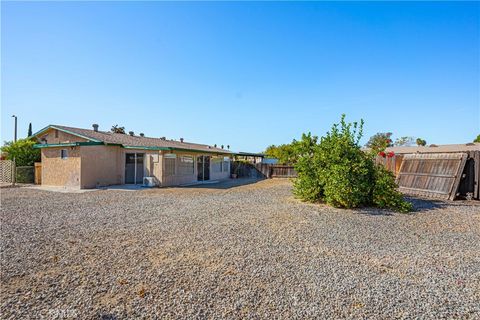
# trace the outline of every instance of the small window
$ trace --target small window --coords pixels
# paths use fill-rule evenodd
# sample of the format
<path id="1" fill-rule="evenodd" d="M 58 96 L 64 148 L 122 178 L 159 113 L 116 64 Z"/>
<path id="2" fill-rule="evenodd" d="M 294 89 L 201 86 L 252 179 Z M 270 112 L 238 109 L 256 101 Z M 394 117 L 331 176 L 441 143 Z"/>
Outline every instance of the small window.
<path id="1" fill-rule="evenodd" d="M 229 165 L 229 161 L 223 161 L 223 172 L 229 172 L 230 170 Z"/>
<path id="2" fill-rule="evenodd" d="M 55 130 L 55 138 L 58 138 L 58 130 Z"/>
<path id="3" fill-rule="evenodd" d="M 174 154 L 165 154 L 164 158 L 165 164 L 165 174 L 170 176 L 171 175 L 175 175 L 176 173 L 176 167 L 175 169 L 176 163 L 176 155 Z"/>
<path id="4" fill-rule="evenodd" d="M 195 174 L 194 173 L 194 160 L 193 156 L 182 156 L 180 157 L 179 166 L 179 173 L 183 175 Z"/>
<path id="5" fill-rule="evenodd" d="M 213 172 L 222 172 L 222 162 L 220 158 L 212 158 L 211 167 Z"/>
<path id="6" fill-rule="evenodd" d="M 62 149 L 61 152 L 61 159 L 67 159 L 68 157 L 67 151 L 66 149 Z"/>

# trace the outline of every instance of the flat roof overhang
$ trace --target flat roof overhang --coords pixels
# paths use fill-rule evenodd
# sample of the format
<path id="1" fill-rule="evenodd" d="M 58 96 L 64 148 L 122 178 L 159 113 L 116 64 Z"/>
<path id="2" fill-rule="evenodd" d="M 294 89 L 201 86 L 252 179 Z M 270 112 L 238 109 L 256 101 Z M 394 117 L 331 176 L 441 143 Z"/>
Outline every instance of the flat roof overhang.
<path id="1" fill-rule="evenodd" d="M 134 146 L 127 146 L 120 144 L 112 144 L 100 142 L 75 142 L 71 143 L 46 144 L 36 144 L 32 147 L 37 148 L 53 148 L 64 147 L 87 146 L 96 146 L 100 145 L 113 146 L 117 146 L 121 147 L 125 149 L 147 150 L 151 150 L 162 151 L 162 150 L 169 151 L 177 151 L 197 153 L 209 153 L 227 155 L 233 155 L 233 152 L 223 152 L 215 150 L 202 150 L 183 148 L 168 147 L 164 147 Z"/>

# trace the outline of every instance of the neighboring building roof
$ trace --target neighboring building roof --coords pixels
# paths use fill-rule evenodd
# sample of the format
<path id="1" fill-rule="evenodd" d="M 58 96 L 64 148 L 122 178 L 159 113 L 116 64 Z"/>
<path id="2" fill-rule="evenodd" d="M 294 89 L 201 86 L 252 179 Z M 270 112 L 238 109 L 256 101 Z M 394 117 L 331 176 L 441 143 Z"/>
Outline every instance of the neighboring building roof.
<path id="1" fill-rule="evenodd" d="M 33 136 L 37 137 L 49 129 L 55 129 L 81 137 L 95 143 L 102 143 L 107 144 L 120 145 L 126 148 L 139 148 L 152 149 L 156 148 L 170 150 L 185 150 L 200 151 L 214 153 L 230 154 L 231 152 L 227 150 L 207 145 L 201 144 L 169 140 L 165 140 L 160 138 L 156 138 L 136 136 L 131 136 L 128 134 L 124 134 L 101 131 L 56 125 L 50 125 L 35 133 Z"/>
<path id="2" fill-rule="evenodd" d="M 480 143 L 469 143 L 465 144 L 457 144 L 441 145 L 419 146 L 412 146 L 410 147 L 406 146 L 388 147 L 385 152 L 389 152 L 391 151 L 397 154 L 422 153 L 444 153 L 455 152 L 476 151 L 480 151 Z"/>
<path id="3" fill-rule="evenodd" d="M 256 153 L 242 152 L 238 152 L 234 154 L 239 156 L 256 157 L 263 157 L 261 158 L 265 157 L 265 154 L 261 153 Z"/>

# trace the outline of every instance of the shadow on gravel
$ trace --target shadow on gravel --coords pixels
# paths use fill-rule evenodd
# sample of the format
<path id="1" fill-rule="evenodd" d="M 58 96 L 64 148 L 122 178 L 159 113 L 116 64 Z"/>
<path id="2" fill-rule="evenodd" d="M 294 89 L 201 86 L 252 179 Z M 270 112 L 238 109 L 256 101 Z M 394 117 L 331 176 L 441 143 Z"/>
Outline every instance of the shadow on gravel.
<path id="1" fill-rule="evenodd" d="M 219 189 L 224 190 L 241 186 L 253 184 L 263 180 L 265 179 L 249 178 L 239 178 L 237 179 L 231 179 L 212 183 L 198 184 L 187 186 L 176 187 L 176 188 L 189 189 Z"/>
<path id="2" fill-rule="evenodd" d="M 448 202 L 440 200 L 434 200 L 418 198 L 410 197 L 406 197 L 406 200 L 413 203 L 414 209 L 412 212 L 408 213 L 410 215 L 429 211 L 439 209 L 445 208 L 450 206 L 454 206 L 456 204 L 453 202 Z M 357 213 L 360 214 L 379 216 L 392 216 L 396 213 L 387 209 L 381 209 L 373 207 L 367 207 L 363 208 L 356 209 Z M 458 203 L 458 205 L 465 205 L 465 203 Z"/>
<path id="3" fill-rule="evenodd" d="M 116 320 L 118 319 L 117 316 L 116 316 L 112 314 L 101 314 L 100 317 L 101 320 Z"/>
<path id="4" fill-rule="evenodd" d="M 356 210 L 358 214 L 368 215 L 379 216 L 392 216 L 394 213 L 392 211 L 384 209 L 381 209 L 373 207 L 367 207 L 363 208 L 355 209 L 355 212 Z"/>
<path id="5" fill-rule="evenodd" d="M 414 211 L 411 213 L 416 213 L 428 211 L 432 210 L 445 208 L 449 206 L 453 203 L 448 203 L 444 201 L 438 200 L 423 199 L 421 198 L 407 197 L 406 200 L 414 204 Z"/>

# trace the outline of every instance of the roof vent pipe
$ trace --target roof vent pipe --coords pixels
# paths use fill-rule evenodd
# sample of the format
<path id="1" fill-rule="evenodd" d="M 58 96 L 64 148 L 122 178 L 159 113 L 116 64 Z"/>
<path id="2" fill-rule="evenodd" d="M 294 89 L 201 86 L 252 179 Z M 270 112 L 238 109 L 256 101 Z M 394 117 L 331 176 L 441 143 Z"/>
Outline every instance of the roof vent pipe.
<path id="1" fill-rule="evenodd" d="M 134 136 L 134 132 L 133 131 L 129 131 L 129 135 L 132 136 Z"/>
<path id="2" fill-rule="evenodd" d="M 139 133 L 140 137 L 144 137 L 144 133 L 140 133 L 140 135 Z"/>
<path id="3" fill-rule="evenodd" d="M 92 124 L 93 130 L 96 132 L 98 132 L 99 125 L 97 124 Z"/>
<path id="4" fill-rule="evenodd" d="M 180 142 L 183 143 L 184 142 L 184 138 L 180 138 Z"/>

